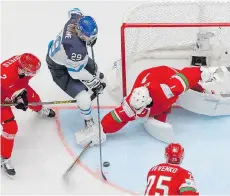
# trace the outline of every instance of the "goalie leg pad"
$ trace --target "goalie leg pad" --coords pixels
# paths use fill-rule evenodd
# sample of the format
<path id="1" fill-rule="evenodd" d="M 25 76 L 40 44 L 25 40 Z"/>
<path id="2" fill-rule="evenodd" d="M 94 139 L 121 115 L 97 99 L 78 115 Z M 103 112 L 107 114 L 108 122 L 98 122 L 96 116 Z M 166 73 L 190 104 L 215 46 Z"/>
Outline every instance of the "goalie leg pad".
<path id="1" fill-rule="evenodd" d="M 76 100 L 79 108 L 80 108 L 82 118 L 86 120 L 88 120 L 92 119 L 91 112 L 92 111 L 91 106 L 91 101 L 90 94 L 85 90 L 82 91 L 76 96 Z"/>
<path id="2" fill-rule="evenodd" d="M 153 118 L 149 118 L 144 124 L 145 130 L 151 135 L 155 138 L 166 143 L 170 143 L 174 141 L 174 134 L 172 126 L 168 123 L 165 123 L 157 120 Z"/>

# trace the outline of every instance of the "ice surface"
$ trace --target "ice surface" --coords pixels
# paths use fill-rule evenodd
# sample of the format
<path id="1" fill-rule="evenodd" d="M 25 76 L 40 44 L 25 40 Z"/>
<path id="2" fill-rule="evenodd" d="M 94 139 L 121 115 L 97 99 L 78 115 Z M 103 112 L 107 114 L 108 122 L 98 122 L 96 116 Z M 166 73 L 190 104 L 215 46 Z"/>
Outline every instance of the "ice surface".
<path id="1" fill-rule="evenodd" d="M 14 111 L 19 127 L 12 158 L 17 174 L 16 178 L 12 180 L 3 175 L 1 181 L 1 193 L 6 194 L 121 194 L 143 193 L 146 181 L 146 175 L 150 167 L 163 161 L 163 152 L 165 145 L 149 136 L 143 129 L 142 125 L 137 122 L 128 125 L 123 131 L 108 137 L 103 146 L 103 159 L 110 162 L 110 167 L 104 169 L 110 184 L 102 183 L 98 170 L 99 165 L 98 148 L 90 148 L 82 159 L 82 165 L 77 165 L 68 180 L 63 180 L 62 175 L 82 149 L 74 142 L 74 132 L 83 126 L 78 110 L 74 109 L 74 103 L 67 107 L 57 108 L 58 115 L 56 120 L 42 118 L 33 112 Z M 38 92 L 44 101 L 71 99 L 55 85 L 45 63 L 45 58 L 48 42 L 56 36 L 67 19 L 67 13 L 70 8 L 78 7 L 86 14 L 94 16 L 99 26 L 99 35 L 95 50 L 96 61 L 102 71 L 106 72 L 113 62 L 120 57 L 120 28 L 122 17 L 127 9 L 138 2 L 107 2 L 69 1 L 57 2 L 53 1 L 31 2 L 3 1 L 1 12 L 1 62 L 13 55 L 25 52 L 33 52 L 43 61 L 41 71 L 31 82 L 31 86 Z M 202 194 L 229 194 L 230 160 L 229 156 L 230 117 L 214 118 L 197 115 L 177 108 L 169 118 L 169 122 L 173 125 L 178 141 L 184 145 L 186 154 L 183 166 L 193 172 L 199 189 Z M 101 96 L 101 105 L 106 106 L 114 106 L 115 104 L 106 93 Z M 101 110 L 102 116 L 109 110 L 102 106 Z"/>

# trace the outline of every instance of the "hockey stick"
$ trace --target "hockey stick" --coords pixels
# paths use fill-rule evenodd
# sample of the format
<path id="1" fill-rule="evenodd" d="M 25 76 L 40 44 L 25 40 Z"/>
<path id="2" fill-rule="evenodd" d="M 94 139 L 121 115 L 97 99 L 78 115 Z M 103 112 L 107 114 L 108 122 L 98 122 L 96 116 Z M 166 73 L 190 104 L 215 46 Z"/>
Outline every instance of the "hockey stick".
<path id="1" fill-rule="evenodd" d="M 102 163 L 102 152 L 101 137 L 101 133 L 100 118 L 100 110 L 99 105 L 100 107 L 99 100 L 99 95 L 97 95 L 97 105 L 98 117 L 99 131 L 99 138 L 100 142 L 99 140 L 100 155 L 100 166 L 101 174 L 104 180 L 107 181 L 107 179 L 104 174 L 103 172 Z"/>
<path id="2" fill-rule="evenodd" d="M 101 130 L 100 121 L 101 123 L 100 116 L 100 110 L 99 106 L 100 108 L 99 99 L 99 94 L 97 94 L 97 105 L 98 117 L 99 133 L 99 138 L 100 142 L 99 140 L 100 155 L 100 166 L 101 174 L 104 180 L 107 181 L 107 179 L 104 174 L 103 172 L 102 163 L 102 152 L 101 137 Z M 93 47 L 92 45 L 91 47 L 91 51 L 93 63 L 95 64 L 94 52 Z"/>
<path id="3" fill-rule="evenodd" d="M 63 175 L 63 178 L 67 177 L 67 176 L 76 163 L 88 148 L 92 142 L 92 141 L 88 143 L 84 148 L 77 158 L 75 160 L 68 168 Z"/>
<path id="4" fill-rule="evenodd" d="M 60 104 L 64 104 L 75 103 L 78 101 L 76 100 L 64 100 L 62 101 L 57 101 L 41 102 L 31 102 L 27 105 L 31 106 L 44 105 L 56 104 L 54 105 Z M 18 104 L 12 103 L 1 103 L 1 107 L 8 107 L 17 105 Z M 91 96 L 91 100 L 94 100 L 96 96 L 96 95 L 94 92 Z"/>

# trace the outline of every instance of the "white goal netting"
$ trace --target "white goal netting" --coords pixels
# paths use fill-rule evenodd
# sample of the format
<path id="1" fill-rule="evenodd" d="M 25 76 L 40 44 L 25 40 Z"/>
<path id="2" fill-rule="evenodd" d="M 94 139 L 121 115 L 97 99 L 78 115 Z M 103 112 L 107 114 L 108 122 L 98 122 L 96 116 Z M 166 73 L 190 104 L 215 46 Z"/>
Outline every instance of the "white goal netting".
<path id="1" fill-rule="evenodd" d="M 188 59 L 185 64 L 189 65 L 193 64 L 197 65 L 202 64 L 206 64 L 209 66 L 214 66 L 222 64 L 229 65 L 230 57 L 230 1 L 222 0 L 205 0 L 201 1 L 191 0 L 176 0 L 172 1 L 168 0 L 155 0 L 153 1 L 145 2 L 133 7 L 125 14 L 121 30 L 122 66 L 121 70 L 122 78 L 123 94 L 125 95 L 127 91 L 127 80 L 130 81 L 128 74 L 132 74 L 133 67 L 136 62 L 144 59 Z M 204 57 L 205 60 L 192 58 L 195 57 Z"/>
<path id="2" fill-rule="evenodd" d="M 130 9 L 124 17 L 123 23 L 130 24 L 136 24 L 136 27 L 130 28 L 129 27 L 125 28 L 125 48 L 124 48 L 126 56 L 137 56 L 147 51 L 150 51 L 158 49 L 180 49 L 182 50 L 194 47 L 197 41 L 198 32 L 201 34 L 200 39 L 202 39 L 202 35 L 210 38 L 210 44 L 217 46 L 223 45 L 226 47 L 230 47 L 230 28 L 222 26 L 226 23 L 230 23 L 230 1 L 215 1 L 211 0 L 201 1 L 167 1 L 163 0 L 161 1 L 154 1 L 138 5 Z M 179 27 L 174 26 L 168 27 L 148 27 L 142 28 L 137 26 L 146 23 L 164 24 L 167 23 L 175 24 L 180 23 L 188 26 L 188 27 Z M 219 26 L 201 27 L 189 27 L 191 23 L 207 23 L 212 24 L 219 23 Z"/>
<path id="3" fill-rule="evenodd" d="M 130 91 L 134 81 L 137 76 L 142 70 L 153 66 L 166 65 L 178 68 L 182 68 L 186 66 L 194 65 L 201 66 L 217 66 L 224 65 L 230 68 L 230 0 L 151 0 L 153 1 L 143 2 L 129 9 L 124 16 L 121 28 L 121 61 L 117 61 L 108 75 L 110 80 L 107 89 L 112 98 L 116 98 L 119 103 Z M 211 102 L 207 102 L 205 96 L 197 92 L 188 92 L 181 99 L 181 105 L 190 110 L 196 112 L 210 115 L 229 114 L 230 109 L 230 105 L 223 104 L 221 106 L 222 101 L 218 101 L 218 110 L 215 102 L 210 107 Z M 188 108 L 192 99 L 193 101 L 192 108 Z M 230 100 L 230 98 L 223 100 L 228 104 Z M 223 97 L 217 96 L 216 101 Z"/>

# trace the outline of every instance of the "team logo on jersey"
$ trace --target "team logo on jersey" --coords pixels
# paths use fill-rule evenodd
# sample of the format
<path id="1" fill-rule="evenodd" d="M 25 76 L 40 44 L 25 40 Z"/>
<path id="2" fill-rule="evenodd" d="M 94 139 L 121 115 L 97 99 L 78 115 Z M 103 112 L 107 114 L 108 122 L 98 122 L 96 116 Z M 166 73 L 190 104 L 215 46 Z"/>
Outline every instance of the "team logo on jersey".
<path id="1" fill-rule="evenodd" d="M 165 84 L 160 84 L 161 87 L 163 92 L 164 92 L 165 96 L 169 99 L 173 97 L 174 95 L 169 86 Z"/>

